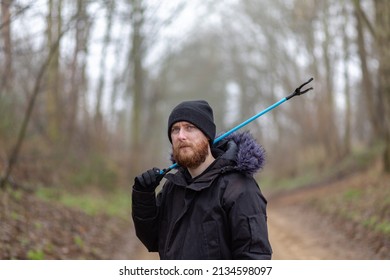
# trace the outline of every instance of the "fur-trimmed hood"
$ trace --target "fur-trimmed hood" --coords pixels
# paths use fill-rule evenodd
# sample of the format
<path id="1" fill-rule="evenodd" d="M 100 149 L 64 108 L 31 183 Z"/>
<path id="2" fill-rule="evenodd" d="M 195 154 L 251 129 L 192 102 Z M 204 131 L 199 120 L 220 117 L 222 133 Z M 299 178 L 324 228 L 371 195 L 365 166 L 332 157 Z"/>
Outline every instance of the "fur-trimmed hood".
<path id="1" fill-rule="evenodd" d="M 259 171 L 264 167 L 266 154 L 265 150 L 256 140 L 249 131 L 244 132 L 237 132 L 232 134 L 228 136 L 213 148 L 214 153 L 216 149 L 224 151 L 220 158 L 232 161 L 232 167 L 236 170 L 245 174 L 252 175 Z"/>

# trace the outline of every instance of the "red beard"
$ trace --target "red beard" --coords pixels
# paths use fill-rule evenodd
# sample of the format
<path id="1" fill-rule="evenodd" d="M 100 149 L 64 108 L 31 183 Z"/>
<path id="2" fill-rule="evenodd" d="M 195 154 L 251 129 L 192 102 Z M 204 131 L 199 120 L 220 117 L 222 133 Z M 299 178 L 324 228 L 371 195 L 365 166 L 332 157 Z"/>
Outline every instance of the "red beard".
<path id="1" fill-rule="evenodd" d="M 197 168 L 200 164 L 204 162 L 209 153 L 208 146 L 208 140 L 203 140 L 198 144 L 180 143 L 175 147 L 173 147 L 173 157 L 176 162 L 181 166 L 188 168 Z"/>

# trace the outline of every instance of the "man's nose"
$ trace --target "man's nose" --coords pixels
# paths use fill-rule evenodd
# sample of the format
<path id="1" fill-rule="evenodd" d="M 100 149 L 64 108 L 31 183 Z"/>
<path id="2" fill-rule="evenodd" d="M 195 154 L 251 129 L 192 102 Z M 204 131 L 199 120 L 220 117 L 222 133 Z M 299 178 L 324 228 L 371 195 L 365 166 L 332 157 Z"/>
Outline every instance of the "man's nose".
<path id="1" fill-rule="evenodd" d="M 182 140 L 185 139 L 186 139 L 187 136 L 185 130 L 184 129 L 180 129 L 178 134 L 178 138 Z"/>

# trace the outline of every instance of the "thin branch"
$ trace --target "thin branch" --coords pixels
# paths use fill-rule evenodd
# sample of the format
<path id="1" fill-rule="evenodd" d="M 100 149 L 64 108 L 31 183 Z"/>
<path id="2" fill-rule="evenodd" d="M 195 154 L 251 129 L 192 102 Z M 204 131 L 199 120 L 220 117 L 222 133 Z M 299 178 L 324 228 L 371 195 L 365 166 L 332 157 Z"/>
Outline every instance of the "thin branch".
<path id="1" fill-rule="evenodd" d="M 19 16 L 23 14 L 24 12 L 33 6 L 33 3 L 31 3 L 27 5 L 23 7 L 22 7 L 8 20 L 0 23 L 0 30 L 11 23 L 14 20 Z"/>
<path id="2" fill-rule="evenodd" d="M 377 39 L 377 37 L 375 29 L 368 18 L 366 14 L 362 9 L 360 4 L 360 0 L 354 0 L 353 3 L 358 13 L 358 14 L 362 19 L 365 23 L 368 29 L 375 40 Z"/>
<path id="3" fill-rule="evenodd" d="M 62 37 L 68 29 L 62 32 L 58 37 L 56 41 L 52 45 L 50 49 L 49 53 L 46 59 L 40 68 L 34 87 L 32 94 L 29 100 L 28 106 L 22 124 L 21 128 L 18 135 L 17 141 L 13 149 L 7 165 L 5 174 L 3 178 L 1 178 L 0 185 L 0 189 L 4 189 L 7 182 L 9 182 L 9 178 L 11 174 L 13 168 L 17 160 L 22 144 L 24 140 L 27 128 L 35 103 L 37 97 L 40 91 L 41 82 L 49 64 L 55 53 L 59 47 L 60 41 Z"/>

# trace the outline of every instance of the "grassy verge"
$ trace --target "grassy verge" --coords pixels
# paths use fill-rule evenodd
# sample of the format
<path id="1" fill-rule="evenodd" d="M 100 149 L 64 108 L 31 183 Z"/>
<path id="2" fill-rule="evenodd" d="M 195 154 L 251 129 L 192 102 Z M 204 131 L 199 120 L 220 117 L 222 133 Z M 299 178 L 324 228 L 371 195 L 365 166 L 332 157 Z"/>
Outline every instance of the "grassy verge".
<path id="1" fill-rule="evenodd" d="M 78 194 L 71 193 L 56 189 L 41 188 L 35 194 L 10 188 L 0 193 L 0 249 L 0 259 L 29 259 L 33 260 L 48 259 L 108 259 L 115 258 L 115 252 L 122 249 L 124 236 L 128 236 L 131 223 L 129 216 L 130 198 L 123 192 L 117 192 L 103 195 L 95 190 Z"/>
<path id="2" fill-rule="evenodd" d="M 319 197 L 312 200 L 311 204 L 320 211 L 325 214 L 337 217 L 383 236 L 390 240 L 390 176 L 381 174 L 373 168 L 364 174 L 355 175 L 344 181 L 342 185 L 340 183 L 340 191 L 328 195 L 324 197 Z"/>
<path id="3" fill-rule="evenodd" d="M 130 195 L 130 190 L 118 190 L 111 192 L 103 192 L 95 190 L 83 191 L 79 193 L 67 192 L 59 189 L 49 188 L 41 188 L 36 191 L 37 197 L 44 200 L 59 203 L 69 207 L 78 209 L 90 215 L 106 214 L 108 215 L 127 219 L 129 217 L 131 204 Z"/>
<path id="4" fill-rule="evenodd" d="M 355 150 L 354 152 L 335 163 L 329 165 L 325 167 L 320 167 L 320 164 L 307 166 L 301 169 L 304 170 L 293 176 L 287 177 L 280 176 L 276 177 L 267 176 L 267 174 L 260 179 L 261 184 L 263 189 L 270 192 L 290 190 L 302 187 L 331 181 L 340 178 L 358 171 L 364 170 L 374 163 L 376 159 L 380 157 L 383 151 L 383 145 L 379 144 L 368 149 L 360 150 Z"/>

